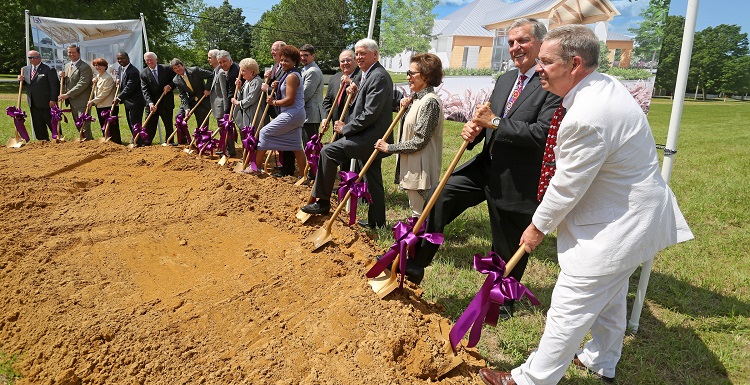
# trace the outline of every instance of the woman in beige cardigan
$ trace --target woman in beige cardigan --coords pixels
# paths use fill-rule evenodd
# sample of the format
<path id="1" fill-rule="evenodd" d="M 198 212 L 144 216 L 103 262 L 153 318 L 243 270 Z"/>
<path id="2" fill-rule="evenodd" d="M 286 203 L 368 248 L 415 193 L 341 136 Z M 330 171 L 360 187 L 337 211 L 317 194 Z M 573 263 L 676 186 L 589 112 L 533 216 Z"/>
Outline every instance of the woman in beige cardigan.
<path id="1" fill-rule="evenodd" d="M 438 184 L 442 160 L 443 126 L 444 121 L 442 103 L 433 89 L 441 84 L 443 74 L 441 60 L 434 54 L 427 53 L 414 55 L 410 61 L 410 68 L 406 73 L 412 95 L 401 100 L 401 106 L 411 103 L 401 124 L 399 143 L 389 144 L 381 139 L 376 142 L 375 148 L 382 152 L 398 154 L 395 183 L 402 189 L 407 191 L 411 211 L 413 216 L 421 215 L 428 192 Z"/>
<path id="2" fill-rule="evenodd" d="M 92 63 L 98 74 L 94 79 L 95 83 L 94 97 L 87 103 L 87 110 L 92 106 L 96 106 L 96 114 L 103 131 L 106 122 L 105 118 L 100 114 L 104 111 L 110 111 L 112 103 L 115 96 L 115 82 L 112 76 L 107 72 L 108 66 L 108 62 L 102 58 L 96 58 Z M 111 134 L 115 130 L 119 131 L 119 126 L 116 120 L 110 124 L 108 130 Z M 113 137 L 111 140 L 116 141 Z"/>

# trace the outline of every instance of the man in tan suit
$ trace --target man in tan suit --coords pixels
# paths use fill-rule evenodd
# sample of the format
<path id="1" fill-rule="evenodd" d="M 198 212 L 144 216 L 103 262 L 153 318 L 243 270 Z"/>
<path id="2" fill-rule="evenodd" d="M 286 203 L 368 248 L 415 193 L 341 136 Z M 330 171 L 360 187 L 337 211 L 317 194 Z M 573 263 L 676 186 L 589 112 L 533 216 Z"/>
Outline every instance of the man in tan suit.
<path id="1" fill-rule="evenodd" d="M 74 118 L 87 111 L 86 106 L 91 92 L 93 73 L 92 68 L 80 58 L 80 47 L 74 44 L 67 46 L 67 54 L 71 61 L 65 65 L 64 71 L 60 72 L 60 76 L 64 78 L 63 94 L 59 98 L 60 101 L 67 100 Z M 90 125 L 90 121 L 85 121 L 83 128 L 86 140 L 93 140 Z"/>

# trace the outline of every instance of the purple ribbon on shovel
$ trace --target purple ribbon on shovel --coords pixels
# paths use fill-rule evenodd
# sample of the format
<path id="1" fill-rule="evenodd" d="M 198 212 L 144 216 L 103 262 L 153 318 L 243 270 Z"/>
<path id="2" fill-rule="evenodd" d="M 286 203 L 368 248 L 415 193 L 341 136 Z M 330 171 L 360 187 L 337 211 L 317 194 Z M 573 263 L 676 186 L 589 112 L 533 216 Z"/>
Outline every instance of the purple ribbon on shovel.
<path id="1" fill-rule="evenodd" d="M 100 116 L 105 119 L 104 126 L 103 124 L 102 128 L 103 134 L 105 130 L 105 129 L 113 124 L 118 120 L 118 116 L 117 115 L 113 115 L 111 114 L 111 110 L 108 109 L 108 110 L 101 111 Z"/>
<path id="2" fill-rule="evenodd" d="M 15 127 L 20 136 L 27 142 L 31 140 L 25 127 L 25 118 L 27 117 L 26 113 L 19 108 L 14 106 L 8 106 L 6 110 L 7 115 L 13 118 Z"/>
<path id="3" fill-rule="evenodd" d="M 310 141 L 306 143 L 304 151 L 309 165 L 313 175 L 316 175 L 317 173 L 318 162 L 320 157 L 320 153 L 322 149 L 322 145 L 320 135 L 316 133 L 311 137 Z"/>
<path id="4" fill-rule="evenodd" d="M 221 129 L 220 138 L 221 150 L 224 151 L 227 143 L 227 134 L 231 135 L 228 140 L 236 141 L 235 123 L 230 118 L 229 114 L 224 114 L 224 116 L 218 120 L 218 125 Z"/>
<path id="5" fill-rule="evenodd" d="M 178 114 L 175 118 L 175 123 L 174 125 L 177 137 L 177 143 L 184 143 L 190 135 L 188 128 L 188 122 L 184 118 L 184 114 Z"/>
<path id="6" fill-rule="evenodd" d="M 195 143 L 198 148 L 199 148 L 201 153 L 207 151 L 209 151 L 213 155 L 217 148 L 219 143 L 217 139 L 212 139 L 213 132 L 209 130 L 207 126 L 203 126 L 195 129 L 194 133 Z"/>
<path id="7" fill-rule="evenodd" d="M 366 278 L 375 278 L 387 268 L 391 265 L 397 256 L 401 255 L 398 268 L 401 273 L 406 272 L 407 258 L 414 255 L 415 251 L 414 247 L 420 239 L 424 239 L 433 244 L 438 245 L 443 244 L 443 235 L 440 233 L 425 233 L 426 226 L 424 222 L 420 227 L 416 235 L 413 230 L 418 218 L 409 218 L 406 223 L 400 221 L 392 227 L 395 241 L 388 250 L 366 274 Z M 400 276 L 399 288 L 403 287 L 404 274 Z"/>
<path id="8" fill-rule="evenodd" d="M 139 140 L 144 140 L 142 141 L 148 142 L 149 136 L 147 131 L 145 127 L 144 127 L 139 123 L 135 123 L 132 128 L 133 135 L 134 139 L 137 136 Z"/>
<path id="9" fill-rule="evenodd" d="M 75 126 L 79 132 L 80 132 L 85 122 L 88 121 L 92 122 L 96 119 L 90 115 L 86 113 L 81 113 L 78 117 L 74 117 L 74 122 Z"/>
<path id="10" fill-rule="evenodd" d="M 50 110 L 51 114 L 51 123 L 52 139 L 58 139 L 59 126 L 60 122 L 65 118 L 61 109 L 57 105 L 53 105 Z"/>
<path id="11" fill-rule="evenodd" d="M 541 305 L 531 291 L 512 277 L 503 277 L 505 270 L 505 263 L 496 252 L 491 252 L 486 256 L 474 254 L 474 269 L 483 274 L 487 274 L 487 278 L 477 294 L 466 309 L 458 319 L 449 334 L 451 346 L 454 350 L 467 331 L 471 328 L 468 347 L 474 347 L 479 342 L 483 323 L 496 326 L 499 315 L 499 307 L 509 300 L 519 300 L 526 296 L 533 305 Z"/>
<path id="12" fill-rule="evenodd" d="M 248 154 L 250 166 L 253 171 L 258 172 L 258 167 L 255 160 L 256 151 L 258 144 L 258 140 L 255 136 L 255 132 L 256 128 L 253 126 L 244 126 L 241 130 L 241 135 L 243 136 L 242 143 Z"/>
<path id="13" fill-rule="evenodd" d="M 351 191 L 351 203 L 349 215 L 349 221 L 348 225 L 353 225 L 356 221 L 356 211 L 358 200 L 358 198 L 363 198 L 372 204 L 372 199 L 370 194 L 367 190 L 367 183 L 363 182 L 356 182 L 358 175 L 357 173 L 348 171 L 340 171 L 339 175 L 341 179 L 340 186 L 338 190 L 338 199 L 342 200 L 347 192 Z"/>

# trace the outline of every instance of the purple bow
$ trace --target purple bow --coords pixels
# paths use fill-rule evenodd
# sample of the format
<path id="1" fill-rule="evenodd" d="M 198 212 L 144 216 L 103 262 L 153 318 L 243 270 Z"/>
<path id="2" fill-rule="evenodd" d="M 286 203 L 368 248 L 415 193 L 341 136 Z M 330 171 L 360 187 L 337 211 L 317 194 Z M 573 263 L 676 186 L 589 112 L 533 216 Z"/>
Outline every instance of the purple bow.
<path id="1" fill-rule="evenodd" d="M 309 164 L 312 171 L 313 175 L 317 174 L 318 163 L 320 156 L 320 152 L 322 149 L 322 145 L 320 135 L 316 133 L 316 134 L 311 137 L 310 141 L 306 143 L 304 151 L 307 159 L 307 163 Z"/>
<path id="2" fill-rule="evenodd" d="M 90 115 L 86 113 L 81 113 L 78 117 L 74 117 L 74 123 L 79 132 L 81 129 L 86 121 L 91 121 L 92 123 L 95 119 Z"/>
<path id="3" fill-rule="evenodd" d="M 241 130 L 241 134 L 244 139 L 242 140 L 243 148 L 247 151 L 247 155 L 249 159 L 250 166 L 253 171 L 258 171 L 258 167 L 255 160 L 255 156 L 258 143 L 258 139 L 255 138 L 255 132 L 256 128 L 253 126 L 244 126 Z"/>
<path id="4" fill-rule="evenodd" d="M 149 136 L 147 130 L 139 123 L 135 123 L 132 128 L 133 135 L 134 139 L 136 136 L 141 140 L 148 142 Z"/>
<path id="5" fill-rule="evenodd" d="M 107 128 L 118 120 L 118 116 L 117 115 L 113 115 L 111 114 L 111 110 L 105 110 L 100 113 L 101 117 L 105 119 L 104 126 L 102 126 L 102 131 L 104 132 L 106 128 Z"/>
<path id="6" fill-rule="evenodd" d="M 184 114 L 178 114 L 175 118 L 175 125 L 174 123 L 176 133 L 178 138 L 178 143 L 183 143 L 190 136 L 188 128 L 188 122 L 184 118 Z"/>
<path id="7" fill-rule="evenodd" d="M 474 258 L 474 269 L 483 274 L 487 274 L 487 278 L 477 294 L 456 322 L 449 335 L 451 345 L 454 350 L 467 331 L 471 328 L 468 347 L 474 347 L 479 341 L 483 323 L 496 326 L 499 314 L 499 306 L 504 304 L 506 300 L 519 300 L 526 296 L 534 306 L 541 304 L 531 291 L 512 277 L 503 277 L 505 270 L 505 263 L 496 252 L 491 252 L 485 257 L 475 253 Z"/>
<path id="8" fill-rule="evenodd" d="M 207 126 L 203 126 L 195 129 L 194 133 L 195 143 L 200 150 L 199 152 L 209 151 L 213 155 L 218 146 L 218 140 L 212 138 L 213 131 L 209 130 Z"/>
<path id="9" fill-rule="evenodd" d="M 19 108 L 14 106 L 8 106 L 6 110 L 7 115 L 13 118 L 15 127 L 20 136 L 27 142 L 31 140 L 25 127 L 25 118 L 27 117 L 26 113 Z"/>
<path id="10" fill-rule="evenodd" d="M 51 114 L 51 123 L 52 139 L 57 139 L 59 131 L 59 124 L 64 118 L 63 112 L 57 105 L 53 105 L 50 110 Z"/>
<path id="11" fill-rule="evenodd" d="M 367 183 L 363 182 L 356 182 L 358 175 L 357 173 L 346 171 L 341 171 L 339 174 L 341 181 L 338 191 L 338 199 L 342 200 L 347 192 L 351 191 L 351 202 L 349 224 L 350 226 L 356 222 L 356 211 L 358 200 L 357 198 L 363 198 L 372 204 L 372 199 L 370 194 L 367 190 Z"/>
<path id="12" fill-rule="evenodd" d="M 221 129 L 220 138 L 220 143 L 223 148 L 220 150 L 224 151 L 227 141 L 227 135 L 230 134 L 229 140 L 236 141 L 236 135 L 235 124 L 233 120 L 231 120 L 229 114 L 224 114 L 224 116 L 218 120 L 218 125 Z"/>
<path id="13" fill-rule="evenodd" d="M 414 247 L 420 238 L 424 239 L 433 244 L 439 245 L 443 243 L 443 235 L 440 233 L 425 233 L 426 228 L 424 222 L 420 227 L 416 235 L 412 232 L 418 218 L 409 218 L 406 223 L 400 221 L 392 227 L 395 241 L 389 249 L 366 274 L 366 277 L 371 278 L 376 277 L 388 267 L 392 264 L 396 257 L 400 255 L 398 270 L 402 273 L 406 271 L 407 258 L 414 255 L 415 251 Z M 400 279 L 399 288 L 403 287 L 404 274 L 402 274 Z"/>

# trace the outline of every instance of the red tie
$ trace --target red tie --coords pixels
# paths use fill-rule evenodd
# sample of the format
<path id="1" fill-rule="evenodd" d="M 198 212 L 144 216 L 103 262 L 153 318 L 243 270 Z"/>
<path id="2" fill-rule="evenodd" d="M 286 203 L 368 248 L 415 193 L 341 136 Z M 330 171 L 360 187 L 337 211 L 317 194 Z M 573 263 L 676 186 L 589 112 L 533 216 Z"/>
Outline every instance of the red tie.
<path id="1" fill-rule="evenodd" d="M 339 97 L 337 101 L 337 106 L 341 106 L 344 95 L 346 93 L 345 88 L 346 88 L 346 84 L 342 79 L 341 85 L 340 87 L 345 89 L 343 90 L 340 89 L 340 93 Z"/>
<path id="2" fill-rule="evenodd" d="M 553 149 L 556 145 L 559 125 L 565 113 L 565 110 L 561 103 L 559 107 L 555 111 L 553 115 L 548 133 L 543 159 L 541 173 L 539 182 L 537 199 L 540 203 L 549 185 L 550 180 L 554 176 L 556 168 L 556 161 Z"/>
<path id="3" fill-rule="evenodd" d="M 522 73 L 518 79 L 515 85 L 514 89 L 512 93 L 506 104 L 502 118 L 506 117 L 507 114 L 516 100 L 523 90 L 525 81 L 528 77 Z"/>
<path id="4" fill-rule="evenodd" d="M 36 67 L 34 66 L 32 66 L 31 77 L 30 81 L 31 80 L 35 77 L 37 70 L 36 72 Z"/>

